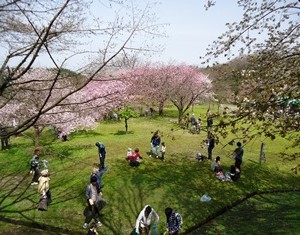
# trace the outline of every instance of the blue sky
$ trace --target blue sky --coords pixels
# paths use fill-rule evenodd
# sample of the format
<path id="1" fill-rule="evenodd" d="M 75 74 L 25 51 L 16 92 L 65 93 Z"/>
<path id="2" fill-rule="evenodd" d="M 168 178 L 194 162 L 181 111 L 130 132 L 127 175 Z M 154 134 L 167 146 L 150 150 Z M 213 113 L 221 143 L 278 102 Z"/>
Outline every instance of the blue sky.
<path id="1" fill-rule="evenodd" d="M 158 0 L 162 3 L 157 5 L 153 10 L 156 14 L 159 23 L 165 23 L 170 25 L 166 29 L 167 38 L 154 39 L 154 42 L 165 45 L 165 51 L 160 54 L 156 53 L 151 60 L 154 62 L 162 62 L 166 63 L 174 61 L 180 63 L 184 62 L 188 64 L 201 66 L 201 61 L 199 57 L 204 55 L 206 47 L 214 41 L 220 35 L 226 30 L 225 24 L 228 22 L 232 22 L 240 20 L 242 15 L 242 9 L 237 7 L 237 0 L 217 0 L 217 4 L 207 11 L 204 7 L 204 3 L 208 0 Z M 41 55 L 34 66 L 48 66 L 52 67 L 53 65 L 47 56 Z M 97 15 L 107 17 L 102 4 L 102 8 L 94 9 L 96 14 Z M 72 68 L 76 68 L 81 61 L 81 59 L 74 59 L 69 61 Z M 55 59 L 65 59 L 64 55 L 60 54 L 56 54 Z M 138 0 L 139 3 L 144 3 L 148 1 L 152 2 L 157 0 Z M 93 42 L 88 45 L 93 49 Z M 4 58 L 0 58 L 1 63 L 3 59 Z M 0 47 L 1 55 L 2 52 Z"/>
<path id="2" fill-rule="evenodd" d="M 205 0 L 161 0 L 162 4 L 157 7 L 156 15 L 160 18 L 160 22 L 169 23 L 170 25 L 167 29 L 168 38 L 165 38 L 161 41 L 165 44 L 166 48 L 160 57 L 156 56 L 157 59 L 166 62 L 173 60 L 180 62 L 184 62 L 188 64 L 200 65 L 200 61 L 199 56 L 203 56 L 205 53 L 205 48 L 215 40 L 226 30 L 225 23 L 240 20 L 242 15 L 242 9 L 237 7 L 237 3 L 233 0 L 219 0 L 215 6 L 206 11 L 204 5 Z"/>

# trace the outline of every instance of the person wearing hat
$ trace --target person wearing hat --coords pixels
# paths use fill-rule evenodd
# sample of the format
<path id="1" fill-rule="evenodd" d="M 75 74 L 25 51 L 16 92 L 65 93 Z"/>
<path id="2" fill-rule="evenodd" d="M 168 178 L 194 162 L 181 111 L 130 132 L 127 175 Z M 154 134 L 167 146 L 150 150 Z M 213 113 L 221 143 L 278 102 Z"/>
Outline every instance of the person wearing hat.
<path id="1" fill-rule="evenodd" d="M 42 170 L 40 174 L 41 174 L 38 180 L 38 192 L 40 195 L 40 199 L 38 207 L 38 210 L 47 210 L 48 206 L 51 202 L 51 194 L 49 188 L 49 181 L 50 181 L 48 169 L 44 169 L 46 170 Z"/>
<path id="2" fill-rule="evenodd" d="M 171 208 L 170 209 L 169 207 L 165 209 L 166 221 L 166 225 L 167 233 L 170 235 L 178 235 L 183 223 L 181 215 L 175 211 Z"/>
<path id="3" fill-rule="evenodd" d="M 94 219 L 95 222 L 98 227 L 103 225 L 102 224 L 99 218 L 100 216 L 98 206 L 97 206 L 101 199 L 98 193 L 97 188 L 97 178 L 96 176 L 92 176 L 89 183 L 86 188 L 86 193 L 87 202 L 88 206 L 84 213 L 86 217 L 85 221 L 83 225 L 83 228 L 87 228 L 92 219 Z"/>

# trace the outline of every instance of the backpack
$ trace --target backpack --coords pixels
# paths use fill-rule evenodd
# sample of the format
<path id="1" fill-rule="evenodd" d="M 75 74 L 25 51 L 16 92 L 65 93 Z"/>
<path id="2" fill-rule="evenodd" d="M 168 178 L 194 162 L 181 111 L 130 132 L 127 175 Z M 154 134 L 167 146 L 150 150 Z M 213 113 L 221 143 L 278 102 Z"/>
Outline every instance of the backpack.
<path id="1" fill-rule="evenodd" d="M 31 168 L 33 169 L 37 167 L 39 163 L 38 161 L 34 160 L 32 160 L 31 163 Z"/>

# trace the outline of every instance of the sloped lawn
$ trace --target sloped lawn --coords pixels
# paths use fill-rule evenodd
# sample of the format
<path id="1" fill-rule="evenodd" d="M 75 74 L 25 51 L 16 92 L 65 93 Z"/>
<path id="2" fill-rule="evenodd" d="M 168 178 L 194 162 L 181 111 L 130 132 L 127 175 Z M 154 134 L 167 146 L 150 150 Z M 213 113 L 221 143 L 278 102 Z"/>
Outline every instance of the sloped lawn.
<path id="1" fill-rule="evenodd" d="M 11 138 L 12 149 L 0 153 L 0 220 L 1 234 L 87 234 L 82 227 L 84 220 L 83 211 L 85 207 L 85 188 L 88 183 L 93 163 L 99 162 L 95 142 L 101 140 L 106 144 L 108 170 L 103 177 L 103 197 L 108 202 L 102 213 L 101 221 L 104 225 L 98 230 L 101 235 L 129 235 L 134 228 L 137 215 L 146 204 L 153 206 L 160 216 L 159 229 L 163 234 L 165 225 L 164 209 L 169 206 L 175 209 L 183 216 L 184 226 L 182 232 L 187 231 L 217 212 L 248 194 L 258 191 L 290 189 L 299 189 L 299 176 L 289 170 L 299 162 L 299 156 L 292 159 L 282 157 L 284 153 L 299 153 L 299 148 L 285 149 L 289 142 L 282 139 L 276 139 L 277 142 L 267 142 L 266 149 L 267 162 L 261 166 L 258 162 L 260 145 L 258 139 L 245 147 L 245 161 L 242 166 L 242 175 L 237 183 L 222 182 L 216 179 L 210 169 L 210 162 L 197 162 L 195 158 L 197 152 L 207 153 L 203 142 L 207 135 L 203 131 L 198 135 L 194 135 L 185 130 L 179 128 L 174 124 L 176 118 L 141 118 L 129 120 L 129 133 L 125 134 L 124 122 L 104 122 L 94 131 L 73 133 L 67 142 L 62 142 L 54 138 L 50 130 L 45 132 L 41 141 L 42 149 L 41 159 L 47 159 L 50 165 L 51 179 L 50 184 L 53 200 L 47 212 L 40 212 L 36 210 L 38 199 L 37 186 L 30 186 L 31 176 L 29 172 L 28 162 L 31 158 L 34 148 L 30 137 L 32 133 Z M 195 229 L 189 234 L 261 234 L 268 233 L 272 227 L 276 227 L 274 234 L 280 234 L 281 230 L 293 235 L 299 230 L 299 200 L 299 193 L 286 193 L 258 195 L 242 203 L 205 224 L 199 230 Z M 167 145 L 166 162 L 147 157 L 150 146 L 151 135 L 154 130 L 160 130 L 162 139 Z M 229 157 L 235 146 L 225 145 L 226 139 L 214 148 L 214 156 L 220 155 L 224 169 L 228 169 L 234 161 Z M 139 168 L 131 168 L 125 160 L 126 149 L 139 147 L 143 158 Z M 200 202 L 200 196 L 205 193 L 211 196 L 212 200 L 206 203 Z"/>

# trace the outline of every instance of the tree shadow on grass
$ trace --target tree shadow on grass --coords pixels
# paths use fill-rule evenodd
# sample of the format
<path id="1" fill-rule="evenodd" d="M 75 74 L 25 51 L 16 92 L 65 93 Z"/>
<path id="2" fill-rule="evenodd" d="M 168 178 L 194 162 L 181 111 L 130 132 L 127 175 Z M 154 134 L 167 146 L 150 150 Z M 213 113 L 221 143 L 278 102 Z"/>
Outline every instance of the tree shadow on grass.
<path id="1" fill-rule="evenodd" d="M 14 173 L 3 175 L 0 180 L 0 186 L 1 190 L 0 195 L 0 223 L 8 223 L 14 225 L 12 230 L 12 226 L 6 226 L 0 230 L 6 234 L 20 234 L 24 235 L 29 234 L 84 234 L 80 231 L 72 230 L 67 227 L 61 227 L 42 222 L 38 222 L 39 217 L 46 216 L 47 212 L 33 212 L 37 210 L 38 197 L 39 198 L 36 187 L 29 184 L 28 179 L 29 174 L 22 175 L 18 172 L 14 172 Z M 68 194 L 64 191 L 59 195 L 55 195 L 54 203 L 51 203 L 49 207 L 53 206 L 57 204 L 62 204 L 78 197 L 80 195 Z M 38 217 L 35 216 L 36 213 L 41 213 Z"/>
<path id="2" fill-rule="evenodd" d="M 142 208 L 147 204 L 151 204 L 161 217 L 161 221 L 164 221 L 164 208 L 171 207 L 175 209 L 185 218 L 189 218 L 189 223 L 185 222 L 182 233 L 191 234 L 194 230 L 187 230 L 198 226 L 203 220 L 208 218 L 205 224 L 209 223 L 219 216 L 231 211 L 230 205 L 247 195 L 259 190 L 265 190 L 264 186 L 273 189 L 287 187 L 282 182 L 289 182 L 289 187 L 297 187 L 291 174 L 281 174 L 258 164 L 243 164 L 241 179 L 235 183 L 222 182 L 215 178 L 210 168 L 210 162 L 202 162 L 192 161 L 187 157 L 182 157 L 175 154 L 164 162 L 151 158 L 144 159 L 139 168 L 131 168 L 126 161 L 117 164 L 116 175 L 111 179 L 106 177 L 103 198 L 107 201 L 107 205 L 101 212 L 101 221 L 103 225 L 98 232 L 103 235 L 127 235 L 131 233 L 135 225 L 135 221 Z M 2 202 L 0 201 L 1 214 L 0 221 L 17 225 L 22 225 L 24 233 L 18 234 L 29 234 L 31 228 L 31 234 L 40 234 L 41 229 L 47 234 L 85 234 L 78 221 L 84 220 L 83 211 L 85 207 L 85 200 L 84 191 L 90 175 L 83 179 L 81 179 L 84 161 L 72 161 L 65 170 L 55 173 L 64 174 L 64 177 L 58 177 L 60 181 L 52 182 L 50 187 L 55 192 L 54 201 L 50 206 L 54 210 L 48 214 L 41 212 L 45 222 L 36 217 L 35 213 L 27 213 L 36 210 L 36 201 L 37 197 L 36 188 L 34 188 L 34 193 L 28 191 L 29 187 L 25 179 L 18 178 L 16 187 L 16 177 L 21 174 L 17 172 L 5 176 L 0 180 Z M 207 203 L 200 203 L 200 196 L 207 192 L 213 199 Z M 59 221 L 59 217 L 67 224 L 63 225 L 56 225 L 55 221 Z M 74 173 L 74 167 L 81 165 L 80 172 Z M 76 203 L 82 206 L 82 212 L 77 210 Z M 160 222 L 160 231 L 164 231 L 162 227 L 163 222 Z M 79 213 L 80 219 L 74 217 Z M 7 235 L 12 232 L 7 229 Z M 18 203 L 24 203 L 20 207 Z M 74 218 L 70 219 L 71 214 Z"/>
<path id="3" fill-rule="evenodd" d="M 68 146 L 70 145 L 60 146 L 59 149 L 59 153 L 58 150 L 56 148 L 49 146 L 47 147 L 46 154 L 49 156 L 53 155 L 54 156 L 58 156 L 60 159 L 61 160 L 68 158 L 76 157 L 74 156 L 74 152 L 82 151 L 86 151 L 95 148 L 95 144 L 93 143 L 91 144 L 80 144 L 74 145 Z"/>
<path id="4" fill-rule="evenodd" d="M 127 131 L 118 130 L 117 132 L 113 133 L 113 135 L 125 135 L 134 134 L 134 132 L 133 131 L 129 131 L 125 132 Z"/>
<path id="5" fill-rule="evenodd" d="M 259 164 L 248 163 L 242 170 L 242 176 L 238 181 L 233 183 L 220 181 L 214 175 L 210 167 L 210 162 L 201 163 L 188 161 L 184 158 L 176 161 L 175 159 L 162 163 L 155 161 L 148 162 L 145 168 L 141 167 L 134 172 L 131 172 L 132 176 L 131 181 L 133 188 L 141 188 L 142 194 L 154 194 L 160 188 L 165 188 L 163 193 L 168 200 L 161 199 L 160 208 L 171 207 L 175 209 L 182 214 L 183 218 L 188 217 L 195 224 L 185 224 L 183 234 L 188 234 L 193 231 L 204 223 L 207 223 L 216 217 L 228 211 L 254 195 L 261 193 L 267 190 L 281 190 L 297 188 L 297 183 L 293 176 L 289 173 L 279 172 L 273 170 Z M 213 199 L 209 202 L 204 204 L 199 201 L 202 194 L 209 194 Z M 228 165 L 223 167 L 229 169 Z"/>
<path id="6" fill-rule="evenodd" d="M 198 235 L 196 234 L 224 234 L 229 231 L 225 229 L 230 227 L 230 234 L 275 234 L 297 234 L 300 228 L 299 220 L 300 218 L 300 209 L 299 204 L 300 196 L 300 192 L 292 192 L 272 193 L 255 195 L 249 198 L 230 210 L 228 209 L 226 214 L 221 214 L 203 224 L 197 229 L 184 234 Z M 239 217 L 238 223 L 232 223 Z"/>
<path id="7" fill-rule="evenodd" d="M 206 216 L 203 216 L 198 222 L 186 229 L 183 234 L 206 234 L 208 231 L 197 229 L 212 222 L 219 216 L 224 216 L 234 208 L 247 201 L 256 195 L 262 195 L 268 193 L 284 192 L 285 193 L 297 189 L 297 184 L 293 175 L 286 173 L 278 172 L 258 164 L 250 164 L 242 168 L 242 177 L 236 182 L 232 183 L 218 182 L 222 184 L 222 190 L 215 188 L 213 191 L 213 200 L 207 204 L 211 207 Z M 215 231 L 212 233 L 228 233 L 229 229 L 225 229 L 230 227 L 230 234 L 253 234 L 250 229 L 249 231 L 240 229 L 240 221 L 237 226 L 237 230 L 234 232 L 231 227 L 232 222 L 236 219 L 231 218 L 231 222 L 226 225 L 224 231 Z M 239 212 L 241 218 L 247 210 L 243 209 Z M 260 222 L 258 221 L 250 223 L 252 225 Z M 255 212 L 251 215 L 255 218 Z M 276 204 L 276 200 L 271 203 Z M 249 219 L 244 222 L 249 223 Z M 285 184 L 290 181 L 290 184 Z M 211 225 L 207 226 L 211 228 Z M 265 230 L 266 233 L 269 230 Z M 237 232 L 242 231 L 242 233 Z M 258 234 L 262 233 L 255 233 Z"/>
<path id="8" fill-rule="evenodd" d="M 284 161 L 294 161 L 299 159 L 300 157 L 300 153 L 289 154 L 281 152 L 280 154 L 282 155 Z"/>
<path id="9" fill-rule="evenodd" d="M 102 136 L 104 135 L 96 131 L 92 130 L 82 130 L 80 131 L 76 131 L 76 133 L 74 133 L 76 136 L 76 138 L 80 139 L 80 138 L 88 136 L 90 137 L 93 136 L 91 137 L 98 136 Z M 70 136 L 71 140 L 73 138 L 72 133 Z"/>

